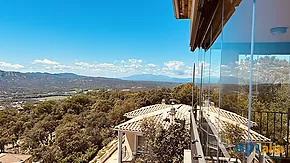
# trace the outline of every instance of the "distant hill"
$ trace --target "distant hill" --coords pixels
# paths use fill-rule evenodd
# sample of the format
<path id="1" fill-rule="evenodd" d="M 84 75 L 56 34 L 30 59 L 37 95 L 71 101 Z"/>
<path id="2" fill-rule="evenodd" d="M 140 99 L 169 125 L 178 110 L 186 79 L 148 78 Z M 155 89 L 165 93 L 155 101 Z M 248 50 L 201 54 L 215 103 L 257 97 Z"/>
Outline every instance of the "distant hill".
<path id="1" fill-rule="evenodd" d="M 0 71 L 0 95 L 4 93 L 7 94 L 15 93 L 26 94 L 27 92 L 31 92 L 29 94 L 41 93 L 58 92 L 63 92 L 78 89 L 98 89 L 102 88 L 107 89 L 120 89 L 141 90 L 145 90 L 157 88 L 165 87 L 169 88 L 178 85 L 177 83 L 161 82 L 137 81 L 133 81 L 123 80 L 115 78 L 95 77 L 81 76 L 76 74 L 70 73 L 62 73 L 58 74 L 42 73 L 37 72 L 35 73 L 24 73 L 8 71 Z"/>
<path id="2" fill-rule="evenodd" d="M 146 74 L 142 74 L 138 75 L 134 75 L 127 77 L 120 78 L 125 80 L 142 81 L 151 81 L 166 82 L 183 83 L 192 82 L 192 78 L 178 78 L 170 77 L 165 75 L 161 75 Z M 210 83 L 217 83 L 219 82 L 219 78 L 217 77 L 211 77 L 210 81 L 212 82 Z M 208 83 L 209 79 L 208 77 L 204 76 L 203 82 L 206 83 Z M 195 81 L 195 83 L 200 83 L 200 78 L 196 78 Z"/>
<path id="3" fill-rule="evenodd" d="M 83 78 L 88 76 L 82 76 L 72 73 L 63 73 L 53 74 L 45 73 L 46 75 L 55 76 L 53 77 L 67 78 Z"/>
<path id="4" fill-rule="evenodd" d="M 170 77 L 165 75 L 161 75 L 145 74 L 142 74 L 138 75 L 134 75 L 126 77 L 120 78 L 125 80 L 142 81 L 151 81 L 166 82 L 183 83 L 191 82 L 193 80 L 190 78 L 178 78 Z"/>

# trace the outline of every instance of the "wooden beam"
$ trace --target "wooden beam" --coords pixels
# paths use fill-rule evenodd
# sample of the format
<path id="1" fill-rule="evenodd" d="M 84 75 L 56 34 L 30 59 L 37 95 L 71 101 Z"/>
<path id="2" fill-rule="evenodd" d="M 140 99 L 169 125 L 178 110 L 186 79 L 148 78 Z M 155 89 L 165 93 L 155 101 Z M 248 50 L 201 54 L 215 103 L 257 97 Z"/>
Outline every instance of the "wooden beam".
<path id="1" fill-rule="evenodd" d="M 187 11 L 188 15 L 189 20 L 191 18 L 191 14 L 192 4 L 192 0 L 188 0 L 188 13 Z"/>
<path id="2" fill-rule="evenodd" d="M 179 5 L 178 0 L 172 0 L 174 9 L 174 14 L 176 19 L 179 19 L 180 18 Z"/>
<path id="3" fill-rule="evenodd" d="M 190 22 L 190 43 L 191 51 L 193 51 L 196 49 L 193 49 L 195 44 L 197 32 L 198 31 L 198 27 L 200 19 L 200 12 L 198 10 L 198 6 L 199 0 L 193 0 L 192 3 L 191 15 Z"/>
<path id="4" fill-rule="evenodd" d="M 122 163 L 122 139 L 123 135 L 121 134 L 124 134 L 120 131 L 118 131 L 118 163 Z"/>
<path id="5" fill-rule="evenodd" d="M 215 9 L 212 16 L 211 17 L 209 23 L 205 32 L 204 31 L 204 35 L 200 43 L 201 48 L 202 46 L 203 42 L 204 43 L 207 36 L 210 35 L 209 30 L 211 26 L 214 19 L 216 13 L 218 9 L 219 4 L 220 6 L 221 1 L 219 1 L 216 8 Z M 209 42 L 212 42 L 212 40 L 209 40 Z"/>
<path id="6" fill-rule="evenodd" d="M 206 50 L 210 47 L 220 34 L 222 31 L 223 26 L 226 24 L 235 11 L 235 7 L 239 5 L 241 1 L 242 0 L 219 0 L 217 6 L 218 7 L 215 7 L 210 3 L 208 1 L 200 0 L 192 0 L 192 3 L 190 11 L 191 11 L 191 15 L 189 16 L 191 21 L 190 28 L 190 43 L 191 51 L 194 51 L 196 48 L 201 47 Z M 210 35 L 209 28 L 210 30 L 212 26 L 212 38 Z M 206 9 L 202 9 L 202 7 L 207 7 Z M 203 10 L 198 10 L 198 8 L 200 8 Z M 225 9 L 222 11 L 223 7 Z M 208 14 L 203 14 L 206 12 Z M 188 0 L 189 3 L 191 0 Z M 222 15 L 224 16 L 222 19 Z"/>
<path id="7" fill-rule="evenodd" d="M 182 12 L 180 14 L 182 13 L 181 17 L 183 18 L 185 15 L 185 0 L 181 0 L 181 10 Z"/>

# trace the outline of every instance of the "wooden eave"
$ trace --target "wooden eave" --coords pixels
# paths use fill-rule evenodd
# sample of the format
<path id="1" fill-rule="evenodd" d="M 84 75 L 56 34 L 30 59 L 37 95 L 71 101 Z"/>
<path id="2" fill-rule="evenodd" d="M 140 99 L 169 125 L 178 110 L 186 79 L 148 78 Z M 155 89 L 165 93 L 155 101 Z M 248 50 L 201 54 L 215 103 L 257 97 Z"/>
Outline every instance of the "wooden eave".
<path id="1" fill-rule="evenodd" d="M 175 18 L 178 19 L 188 19 L 190 18 L 191 8 L 192 0 L 173 0 L 174 14 Z"/>
<path id="2" fill-rule="evenodd" d="M 235 7 L 239 5 L 242 0 L 193 0 L 192 3 L 191 17 L 190 40 L 190 50 L 193 51 L 197 48 L 202 48 L 208 50 L 215 41 L 221 32 L 223 27 L 231 17 L 235 11 Z M 222 13 L 224 17 L 222 22 Z"/>
<path id="3" fill-rule="evenodd" d="M 239 5 L 242 0 L 173 0 L 174 14 L 176 19 L 190 19 L 190 50 L 193 51 L 197 48 L 202 48 L 206 50 L 210 48 L 217 38 L 221 32 L 223 27 L 231 17 L 235 11 L 235 7 Z M 224 17 L 222 22 L 222 16 Z"/>

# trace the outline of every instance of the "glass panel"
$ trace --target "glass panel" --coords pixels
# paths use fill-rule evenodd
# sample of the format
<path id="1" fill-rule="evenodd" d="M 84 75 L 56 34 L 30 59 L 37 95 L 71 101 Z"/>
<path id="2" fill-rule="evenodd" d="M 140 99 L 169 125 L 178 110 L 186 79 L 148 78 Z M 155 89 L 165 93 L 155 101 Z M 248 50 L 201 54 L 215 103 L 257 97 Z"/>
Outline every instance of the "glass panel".
<path id="1" fill-rule="evenodd" d="M 222 32 L 218 39 L 220 40 L 220 48 L 217 48 L 221 54 L 219 67 L 220 66 L 219 106 L 218 114 L 219 120 L 219 130 L 220 140 L 219 149 L 220 147 L 219 156 L 221 160 L 229 157 L 239 159 L 242 161 L 246 159 L 245 154 L 247 153 L 239 153 L 234 148 L 237 143 L 242 143 L 244 147 L 247 140 L 247 119 L 248 101 L 250 81 L 249 74 L 249 67 L 243 67 L 243 71 L 240 70 L 241 65 L 244 65 L 244 60 L 240 60 L 240 54 L 249 55 L 251 48 L 251 38 L 252 16 L 252 0 L 242 0 L 238 6 L 234 7 L 240 1 L 232 0 L 234 1 L 223 0 L 224 8 L 223 12 L 224 20 L 226 23 L 223 28 Z M 238 116 L 242 114 L 245 118 Z M 227 21 L 228 16 L 232 17 Z"/>
<path id="2" fill-rule="evenodd" d="M 227 21 L 221 33 L 212 46 L 208 51 L 198 50 L 198 57 L 196 67 L 196 82 L 200 89 L 197 93 L 199 109 L 202 109 L 205 119 L 199 117 L 201 128 L 207 130 L 201 132 L 201 141 L 205 144 L 204 151 L 205 156 L 215 157 L 220 160 L 230 157 L 245 161 L 249 152 L 246 151 L 246 144 L 248 137 L 248 115 L 249 103 L 252 102 L 251 122 L 251 130 L 255 131 L 250 133 L 250 138 L 252 145 L 257 145 L 257 142 L 261 143 L 259 147 L 270 144 L 265 141 L 271 141 L 285 148 L 285 152 L 278 156 L 287 157 L 289 140 L 289 120 L 287 117 L 287 112 L 289 107 L 290 81 L 290 33 L 287 28 L 290 27 L 290 10 L 285 6 L 290 6 L 290 1 L 286 0 L 273 1 L 271 0 L 258 1 L 256 9 L 256 23 L 252 25 L 253 11 L 253 1 L 249 0 L 222 0 L 223 7 L 218 10 L 216 15 L 223 21 Z M 215 128 L 208 133 L 208 128 L 207 119 Z M 251 47 L 253 47 L 253 64 L 251 70 Z M 215 107 L 207 105 L 209 101 L 215 103 Z M 239 147 L 245 147 L 239 150 L 235 149 L 235 145 Z M 255 36 L 255 42 L 252 42 L 252 36 Z M 274 153 L 268 153 L 273 159 Z M 254 33 L 252 33 L 252 27 L 255 27 Z M 249 75 L 252 70 L 252 76 Z M 227 20 L 231 15 L 231 19 Z M 203 101 L 203 108 L 201 102 Z"/>
<path id="3" fill-rule="evenodd" d="M 289 140 L 287 134 L 289 127 L 287 124 L 287 113 L 289 106 L 289 75 L 290 37 L 289 26 L 290 28 L 290 12 L 288 8 L 290 5 L 290 1 L 286 0 L 279 0 L 277 1 L 267 0 L 257 1 L 256 10 L 255 38 L 254 51 L 253 80 L 253 84 L 257 88 L 253 90 L 253 114 L 256 112 L 262 112 L 262 117 L 259 113 L 255 118 L 260 118 L 262 119 L 258 124 L 257 128 L 260 133 L 270 138 L 272 142 L 282 146 L 287 149 L 286 145 Z M 288 154 L 279 152 L 275 154 L 271 152 L 267 154 L 272 157 L 275 156 L 284 157 Z M 264 143 L 265 146 L 269 146 L 269 143 Z"/>

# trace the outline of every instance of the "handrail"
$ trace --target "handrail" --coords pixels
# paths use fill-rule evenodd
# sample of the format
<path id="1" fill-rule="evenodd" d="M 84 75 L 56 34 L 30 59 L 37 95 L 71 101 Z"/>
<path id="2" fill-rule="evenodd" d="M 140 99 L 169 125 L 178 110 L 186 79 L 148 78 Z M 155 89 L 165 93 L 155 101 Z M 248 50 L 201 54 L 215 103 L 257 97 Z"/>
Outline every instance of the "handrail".
<path id="1" fill-rule="evenodd" d="M 191 131 L 192 129 L 191 133 L 193 134 L 194 140 L 191 141 L 193 141 L 191 145 L 192 154 L 191 158 L 193 163 L 196 162 L 200 163 L 204 163 L 206 162 L 205 159 L 202 149 L 202 146 L 200 141 L 199 134 L 197 128 L 196 122 L 192 111 L 191 112 Z"/>
<path id="2" fill-rule="evenodd" d="M 204 129 L 204 128 L 200 126 L 199 128 L 208 135 L 214 137 L 216 137 L 214 134 L 210 133 Z"/>
<path id="3" fill-rule="evenodd" d="M 118 141 L 114 142 L 112 140 L 113 144 L 112 147 L 107 150 L 105 154 L 98 159 L 97 158 L 97 163 L 103 163 L 117 150 L 118 146 Z M 125 140 L 125 136 L 123 136 L 122 141 L 123 139 L 122 144 Z"/>
<path id="4" fill-rule="evenodd" d="M 103 156 L 99 158 L 97 162 L 100 163 L 102 163 L 106 161 L 111 155 L 112 154 L 117 150 L 117 147 L 118 143 L 114 143 L 114 145 L 108 150 L 106 152 Z"/>
<path id="5" fill-rule="evenodd" d="M 287 114 L 287 112 L 283 111 L 272 111 L 258 110 L 260 111 L 256 110 L 252 110 L 252 112 L 261 113 L 267 113 L 274 114 L 272 113 L 281 114 Z M 248 110 L 243 109 L 239 111 L 245 112 Z"/>
<path id="6" fill-rule="evenodd" d="M 216 137 L 217 143 L 222 152 L 225 157 L 230 158 L 230 156 L 224 145 L 220 143 L 220 138 L 219 140 L 218 134 L 214 127 L 214 126 L 206 116 L 202 117 L 204 118 L 212 131 Z"/>

